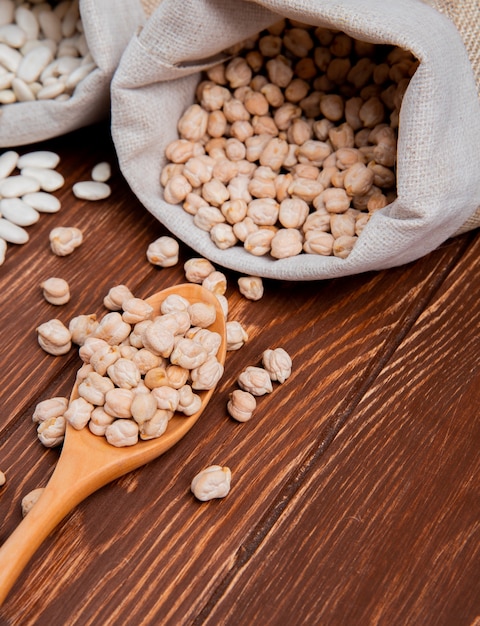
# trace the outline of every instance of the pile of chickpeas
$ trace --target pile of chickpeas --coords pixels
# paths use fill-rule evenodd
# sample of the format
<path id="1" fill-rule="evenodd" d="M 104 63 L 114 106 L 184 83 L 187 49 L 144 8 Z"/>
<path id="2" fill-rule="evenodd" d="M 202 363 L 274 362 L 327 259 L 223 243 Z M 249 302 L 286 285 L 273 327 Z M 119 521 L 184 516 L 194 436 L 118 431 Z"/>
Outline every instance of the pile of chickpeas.
<path id="1" fill-rule="evenodd" d="M 400 48 L 357 41 L 343 32 L 283 20 L 228 52 L 228 60 L 213 67 L 204 74 L 197 88 L 195 102 L 185 110 L 178 122 L 179 137 L 166 147 L 167 162 L 160 175 L 164 198 L 168 203 L 180 205 L 192 216 L 195 226 L 209 233 L 212 240 L 221 250 L 240 245 L 253 256 L 269 255 L 277 260 L 304 253 L 347 257 L 372 214 L 391 203 L 396 197 L 395 169 L 399 112 L 403 96 L 418 63 L 411 53 Z"/>

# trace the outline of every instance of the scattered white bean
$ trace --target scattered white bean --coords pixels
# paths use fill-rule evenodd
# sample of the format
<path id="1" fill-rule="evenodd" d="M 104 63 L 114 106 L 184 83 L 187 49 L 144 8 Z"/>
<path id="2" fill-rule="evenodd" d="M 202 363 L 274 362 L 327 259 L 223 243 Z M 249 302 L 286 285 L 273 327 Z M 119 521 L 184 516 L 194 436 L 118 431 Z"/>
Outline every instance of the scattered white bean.
<path id="1" fill-rule="evenodd" d="M 12 150 L 9 150 L 0 155 L 0 180 L 8 177 L 14 170 L 16 168 L 19 156 L 18 153 Z"/>
<path id="2" fill-rule="evenodd" d="M 1 238 L 0 239 L 0 266 L 4 263 L 6 255 L 7 247 L 7 243 L 5 239 Z"/>
<path id="3" fill-rule="evenodd" d="M 106 182 L 110 179 L 111 175 L 111 165 L 107 162 L 100 162 L 93 167 L 91 174 L 92 180 L 98 182 Z"/>
<path id="4" fill-rule="evenodd" d="M 0 238 L 10 243 L 19 244 L 24 244 L 29 240 L 29 236 L 26 230 L 20 226 L 16 225 L 4 218 L 0 218 Z"/>
<path id="5" fill-rule="evenodd" d="M 19 197 L 29 193 L 35 192 L 40 190 L 40 184 L 37 179 L 36 179 L 22 175 L 12 175 L 0 181 L 0 196 L 3 196 L 4 198 Z"/>
<path id="6" fill-rule="evenodd" d="M 55 196 L 49 193 L 42 191 L 30 193 L 22 196 L 22 200 L 31 207 L 42 213 L 54 213 L 59 211 L 61 207 L 60 200 Z"/>
<path id="7" fill-rule="evenodd" d="M 93 181 L 84 181 L 78 182 L 73 185 L 72 190 L 75 196 L 80 199 L 91 201 L 101 200 L 109 197 L 111 193 L 111 189 L 109 185 L 105 183 L 92 180 Z"/>
<path id="8" fill-rule="evenodd" d="M 15 73 L 17 70 L 23 58 L 20 52 L 11 47 L 4 43 L 0 43 L 0 64 L 4 66 L 8 70 Z"/>
<path id="9" fill-rule="evenodd" d="M 64 184 L 64 177 L 57 171 L 49 168 L 37 167 L 25 167 L 21 169 L 21 175 L 27 177 L 37 180 L 40 185 L 40 189 L 47 192 L 55 191 L 61 188 Z"/>
<path id="10" fill-rule="evenodd" d="M 56 153 L 52 151 L 48 151 L 35 151 L 23 154 L 24 155 L 19 156 L 16 164 L 19 169 L 22 169 L 28 167 L 44 168 L 53 169 L 57 167 L 60 161 L 60 156 Z"/>
<path id="11" fill-rule="evenodd" d="M 22 199 L 14 197 L 16 198 L 4 198 L 0 200 L 0 213 L 4 218 L 17 225 L 22 226 L 28 226 L 37 222 L 40 216 L 36 210 L 27 204 Z"/>

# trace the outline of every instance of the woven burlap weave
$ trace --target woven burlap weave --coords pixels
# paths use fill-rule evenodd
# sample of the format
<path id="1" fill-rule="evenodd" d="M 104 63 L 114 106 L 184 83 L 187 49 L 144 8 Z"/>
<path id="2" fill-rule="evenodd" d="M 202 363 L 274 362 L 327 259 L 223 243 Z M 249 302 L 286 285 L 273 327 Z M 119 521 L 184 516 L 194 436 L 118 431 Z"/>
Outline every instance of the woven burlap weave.
<path id="1" fill-rule="evenodd" d="M 429 4 L 445 15 L 454 23 L 460 34 L 464 43 L 474 72 L 478 93 L 480 98 L 480 4 L 478 0 L 427 0 Z M 473 215 L 469 217 L 456 234 L 468 231 L 480 226 L 480 206 Z"/>
<path id="2" fill-rule="evenodd" d="M 29 144 L 58 136 L 108 117 L 110 109 L 110 82 L 122 54 L 136 28 L 145 21 L 145 14 L 139 0 L 80 0 L 80 7 L 83 28 L 89 48 L 97 67 L 90 75 L 79 84 L 71 98 L 67 101 L 43 100 L 28 102 L 21 102 L 0 106 L 0 148 Z"/>

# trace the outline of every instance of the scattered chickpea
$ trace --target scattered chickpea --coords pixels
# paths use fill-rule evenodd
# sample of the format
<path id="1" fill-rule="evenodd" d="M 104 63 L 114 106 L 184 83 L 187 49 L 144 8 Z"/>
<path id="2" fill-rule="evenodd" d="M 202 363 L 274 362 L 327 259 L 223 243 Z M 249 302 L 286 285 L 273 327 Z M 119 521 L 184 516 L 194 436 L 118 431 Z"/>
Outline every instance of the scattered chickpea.
<path id="1" fill-rule="evenodd" d="M 113 311 L 120 311 L 123 306 L 123 302 L 128 299 L 134 297 L 132 292 L 130 290 L 126 285 L 121 284 L 115 286 L 111 288 L 105 297 L 103 302 L 105 307 Z"/>
<path id="2" fill-rule="evenodd" d="M 268 373 L 272 381 L 276 381 L 283 383 L 290 376 L 292 368 L 292 361 L 288 353 L 282 348 L 277 348 L 273 349 L 268 349 L 263 352 L 262 361 L 263 366 Z"/>
<path id="3" fill-rule="evenodd" d="M 250 420 L 256 407 L 256 399 L 250 392 L 239 389 L 235 389 L 230 395 L 227 407 L 228 412 L 236 421 L 243 422 Z"/>
<path id="4" fill-rule="evenodd" d="M 116 447 L 122 447 L 134 445 L 138 442 L 139 431 L 139 427 L 134 421 L 126 419 L 116 419 L 111 424 L 106 427 L 105 436 L 108 443 Z"/>
<path id="5" fill-rule="evenodd" d="M 68 406 L 68 399 L 64 397 L 54 397 L 38 402 L 32 415 L 32 421 L 35 422 L 40 423 L 48 419 L 54 418 L 63 415 Z"/>
<path id="6" fill-rule="evenodd" d="M 49 236 L 51 251 L 58 256 L 66 256 L 72 253 L 78 247 L 82 244 L 83 239 L 83 235 L 81 230 L 75 227 L 56 227 L 50 231 Z"/>
<path id="7" fill-rule="evenodd" d="M 241 389 L 250 393 L 255 396 L 260 396 L 272 392 L 273 390 L 271 379 L 269 373 L 263 368 L 255 366 L 247 366 L 245 370 L 238 376 L 238 383 Z"/>
<path id="8" fill-rule="evenodd" d="M 66 421 L 64 415 L 58 415 L 60 416 L 50 418 L 40 422 L 37 428 L 37 435 L 40 442 L 46 447 L 55 447 L 61 445 L 64 439 L 66 425 Z"/>
<path id="9" fill-rule="evenodd" d="M 38 342 L 42 349 L 48 353 L 54 355 L 62 355 L 67 353 L 70 349 L 72 344 L 70 331 L 68 329 L 59 319 L 51 319 L 37 327 L 36 331 L 37 331 Z"/>
<path id="10" fill-rule="evenodd" d="M 90 402 L 87 402 L 83 397 L 78 397 L 70 402 L 67 410 L 65 411 L 64 416 L 68 423 L 78 430 L 79 430 L 86 426 L 89 420 L 94 407 Z"/>
<path id="11" fill-rule="evenodd" d="M 40 285 L 43 291 L 43 296 L 47 302 L 56 305 L 62 305 L 66 303 L 70 300 L 70 291 L 68 282 L 62 278 L 52 277 L 42 282 Z"/>
<path id="12" fill-rule="evenodd" d="M 226 291 L 227 287 L 227 280 L 225 274 L 219 271 L 215 270 L 207 275 L 202 282 L 202 286 L 208 290 L 216 294 L 220 295 L 224 295 Z"/>
<path id="13" fill-rule="evenodd" d="M 25 495 L 22 499 L 21 503 L 22 517 L 25 517 L 31 510 L 38 500 L 42 494 L 45 488 L 36 488 Z"/>
<path id="14" fill-rule="evenodd" d="M 187 260 L 184 265 L 184 270 L 187 281 L 194 283 L 201 284 L 205 278 L 215 271 L 215 268 L 208 259 L 195 257 Z"/>
<path id="15" fill-rule="evenodd" d="M 177 241 L 171 237 L 167 236 L 163 236 L 148 245 L 146 254 L 148 260 L 151 264 L 163 267 L 172 267 L 178 263 L 179 255 L 179 245 Z"/>
<path id="16" fill-rule="evenodd" d="M 231 471 L 228 467 L 224 467 L 217 465 L 211 465 L 195 475 L 191 482 L 191 491 L 196 498 L 201 501 L 207 501 L 212 499 L 225 497 L 230 492 L 231 478 Z"/>
<path id="17" fill-rule="evenodd" d="M 3 487 L 6 483 L 6 476 L 4 472 L 2 471 L 0 471 L 0 487 Z"/>
<path id="18" fill-rule="evenodd" d="M 245 276 L 238 279 L 238 284 L 239 290 L 242 295 L 248 299 L 253 300 L 260 300 L 263 296 L 264 291 L 262 279 L 260 277 L 250 276 Z"/>
<path id="19" fill-rule="evenodd" d="M 226 322 L 227 342 L 227 350 L 231 351 L 240 349 L 245 343 L 248 339 L 248 334 L 244 328 L 241 323 L 235 320 L 231 320 Z"/>
<path id="20" fill-rule="evenodd" d="M 79 315 L 71 319 L 68 326 L 68 329 L 71 335 L 71 341 L 80 346 L 84 344 L 87 338 L 93 334 L 98 326 L 97 318 L 96 314 L 82 314 L 84 315 Z"/>

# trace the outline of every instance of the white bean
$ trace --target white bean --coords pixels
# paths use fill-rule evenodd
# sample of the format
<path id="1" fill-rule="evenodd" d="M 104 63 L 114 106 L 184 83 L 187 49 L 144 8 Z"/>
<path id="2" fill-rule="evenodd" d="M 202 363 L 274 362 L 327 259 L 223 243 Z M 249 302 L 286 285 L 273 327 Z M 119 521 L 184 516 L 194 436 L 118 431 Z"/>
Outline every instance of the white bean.
<path id="1" fill-rule="evenodd" d="M 4 264 L 7 248 L 7 243 L 5 239 L 1 238 L 0 239 L 0 265 Z"/>
<path id="2" fill-rule="evenodd" d="M 38 15 L 38 21 L 43 32 L 46 38 L 51 39 L 58 42 L 62 39 L 62 34 L 61 21 L 57 15 L 52 11 L 41 11 Z"/>
<path id="3" fill-rule="evenodd" d="M 12 72 L 16 72 L 19 66 L 23 59 L 21 53 L 7 45 L 3 43 L 0 43 L 0 64 L 4 66 L 8 70 Z"/>
<path id="4" fill-rule="evenodd" d="M 29 226 L 37 222 L 40 216 L 38 212 L 19 198 L 4 198 L 0 200 L 0 213 L 4 218 L 17 225 L 22 226 Z"/>
<path id="5" fill-rule="evenodd" d="M 22 175 L 13 175 L 15 176 L 10 176 L 0 181 L 0 195 L 4 197 L 20 197 L 25 194 L 35 192 L 40 190 L 40 183 L 36 179 Z"/>
<path id="6" fill-rule="evenodd" d="M 22 58 L 17 70 L 17 77 L 28 83 L 37 80 L 42 72 L 53 59 L 53 54 L 49 47 L 45 45 L 41 45 L 29 52 L 26 56 Z"/>
<path id="7" fill-rule="evenodd" d="M 51 194 L 43 191 L 33 192 L 22 196 L 22 200 L 27 204 L 38 211 L 44 213 L 53 213 L 58 212 L 61 207 L 61 204 L 59 199 Z"/>
<path id="8" fill-rule="evenodd" d="M 9 72 L 5 71 L 4 73 L 0 74 L 0 90 L 3 90 L 8 89 L 11 87 L 12 81 L 15 76 L 14 72 Z"/>
<path id="9" fill-rule="evenodd" d="M 40 187 L 43 191 L 50 192 L 57 190 L 64 185 L 64 177 L 58 172 L 50 168 L 38 167 L 26 167 L 21 169 L 21 175 L 37 180 L 40 185 Z"/>
<path id="10" fill-rule="evenodd" d="M 94 181 L 82 181 L 74 184 L 72 188 L 73 193 L 77 198 L 91 201 L 105 199 L 111 194 L 111 188 L 106 183 Z"/>
<path id="11" fill-rule="evenodd" d="M 21 48 L 27 40 L 26 34 L 18 25 L 10 23 L 0 26 L 0 41 L 8 45 L 13 48 Z"/>
<path id="12" fill-rule="evenodd" d="M 0 180 L 5 178 L 9 176 L 13 171 L 16 168 L 19 156 L 18 153 L 12 150 L 9 150 L 0 155 Z"/>
<path id="13" fill-rule="evenodd" d="M 36 94 L 37 101 L 38 100 L 55 99 L 64 94 L 65 90 L 65 84 L 62 80 L 58 80 L 53 83 L 47 85 L 40 89 Z"/>
<path id="14" fill-rule="evenodd" d="M 14 19 L 15 7 L 14 3 L 10 0 L 0 0 L 0 24 L 3 25 L 11 23 Z"/>
<path id="15" fill-rule="evenodd" d="M 33 0 L 26 2 L 19 0 L 0 0 L 0 105 L 37 100 L 50 100 L 65 101 L 69 99 L 77 85 L 98 66 L 89 51 L 81 19 L 78 0 L 63 0 L 58 3 L 51 3 L 41 0 Z"/>
<path id="16" fill-rule="evenodd" d="M 78 3 L 72 2 L 63 17 L 61 26 L 62 34 L 64 38 L 72 37 L 75 33 L 77 27 L 77 23 L 79 18 L 79 12 Z"/>
<path id="17" fill-rule="evenodd" d="M 89 74 L 95 69 L 96 65 L 93 62 L 86 65 L 82 65 L 73 71 L 68 77 L 66 81 L 66 89 L 73 89 Z"/>
<path id="18" fill-rule="evenodd" d="M 44 150 L 42 151 L 34 151 L 26 153 L 18 157 L 17 167 L 20 169 L 28 167 L 36 167 L 52 169 L 56 168 L 60 161 L 60 157 L 56 152 Z"/>
<path id="19" fill-rule="evenodd" d="M 12 89 L 18 102 L 25 102 L 34 101 L 35 97 L 34 93 L 30 87 L 25 81 L 17 77 L 12 80 Z"/>
<path id="20" fill-rule="evenodd" d="M 107 162 L 101 162 L 96 164 L 92 170 L 91 175 L 93 181 L 100 182 L 104 182 L 108 181 L 111 175 L 111 165 Z"/>
<path id="21" fill-rule="evenodd" d="M 11 104 L 16 102 L 16 97 L 14 93 L 11 89 L 5 89 L 0 91 L 0 104 Z"/>
<path id="22" fill-rule="evenodd" d="M 23 228 L 19 226 L 12 223 L 6 219 L 0 217 L 0 238 L 8 242 L 16 244 L 22 244 L 27 242 L 29 238 L 27 231 Z"/>
<path id="23" fill-rule="evenodd" d="M 25 31 L 28 39 L 34 40 L 38 39 L 39 33 L 39 24 L 37 19 L 34 13 L 27 8 L 23 6 L 19 6 L 15 12 L 15 21 L 20 28 Z"/>

